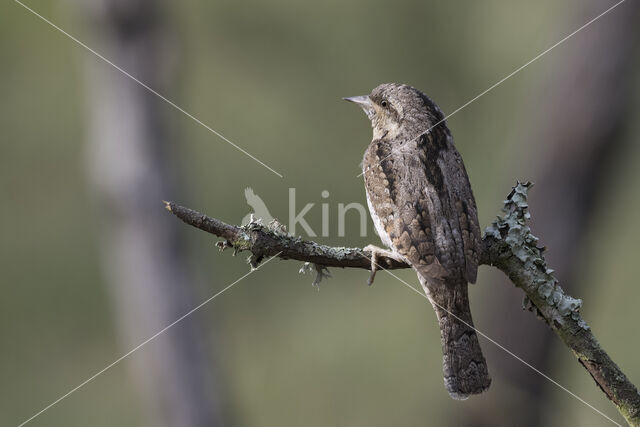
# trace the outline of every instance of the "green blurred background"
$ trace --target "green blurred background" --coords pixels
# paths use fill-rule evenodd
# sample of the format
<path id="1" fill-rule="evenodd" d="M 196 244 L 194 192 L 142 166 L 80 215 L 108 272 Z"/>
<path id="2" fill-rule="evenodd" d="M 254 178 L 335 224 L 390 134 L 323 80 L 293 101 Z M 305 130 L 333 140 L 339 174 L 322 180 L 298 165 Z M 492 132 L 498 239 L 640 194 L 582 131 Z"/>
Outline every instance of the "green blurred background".
<path id="1" fill-rule="evenodd" d="M 331 203 L 331 236 L 315 239 L 331 245 L 361 246 L 379 241 L 369 220 L 367 238 L 360 238 L 355 214 L 349 217 L 346 237 L 337 237 L 337 203 L 366 202 L 358 165 L 372 132 L 364 116 L 340 97 L 364 94 L 383 81 L 405 82 L 423 90 L 449 113 L 614 3 L 594 0 L 592 11 L 580 11 L 583 1 L 555 2 L 334 1 L 314 2 L 278 0 L 163 3 L 161 11 L 171 36 L 172 77 L 159 91 L 285 176 L 276 176 L 153 95 L 145 95 L 161 111 L 171 131 L 168 150 L 180 184 L 164 197 L 236 224 L 250 211 L 242 192 L 249 186 L 266 202 L 272 214 L 286 223 L 289 187 L 297 188 L 297 204 L 317 203 L 306 218 L 315 230 L 321 229 L 320 202 Z M 367 288 L 365 271 L 332 270 L 333 278 L 314 289 L 311 276 L 300 276 L 297 262 L 272 261 L 199 311 L 215 376 L 216 405 L 225 426 L 332 426 L 519 425 L 517 404 L 534 405 L 541 425 L 606 425 L 608 421 L 548 381 L 533 395 L 498 369 L 512 358 L 481 338 L 494 379 L 490 392 L 462 403 L 450 399 L 443 388 L 438 330 L 432 308 L 390 275 L 378 274 L 375 285 Z M 0 15 L 0 195 L 2 199 L 0 273 L 3 291 L 0 306 L 0 425 L 17 425 L 130 349 L 120 339 L 100 257 L 101 206 L 95 203 L 87 176 L 87 67 L 110 67 L 12 1 L 3 3 Z M 601 342 L 633 382 L 640 382 L 636 270 L 640 232 L 638 228 L 640 137 L 638 78 L 631 78 L 624 111 L 628 119 L 586 223 L 581 244 L 574 249 L 580 262 L 573 295 L 584 299 L 584 316 Z M 560 75 L 559 65 L 579 44 L 580 33 L 447 121 L 470 174 L 483 226 L 493 219 L 515 179 L 538 180 L 546 141 L 527 136 L 544 123 L 538 114 L 549 94 L 543 88 Z M 31 425 L 150 425 L 135 378 L 135 360 L 141 352 L 152 358 L 163 335 L 32 421 Z M 530 339 L 530 328 L 551 335 L 532 314 L 520 310 L 521 295 L 487 267 L 480 267 L 479 283 L 471 289 L 475 326 L 509 347 Z M 244 256 L 218 253 L 209 235 L 181 225 L 199 302 L 247 272 Z M 622 419 L 566 348 L 557 346 L 544 372 L 620 423 Z M 99 36 L 85 18 L 83 2 L 29 2 L 31 7 L 100 52 Z M 583 31 L 605 31 L 628 3 Z M 519 330 L 503 329 L 517 318 L 529 327 Z M 419 283 L 409 270 L 397 274 L 415 286 Z M 516 365 L 521 377 L 538 376 L 524 365 Z M 590 60 L 597 64 L 603 51 L 593 51 Z M 160 323 L 147 331 L 149 336 L 166 325 Z M 128 79 L 113 69 L 114 78 Z M 546 192 L 537 184 L 534 194 Z"/>

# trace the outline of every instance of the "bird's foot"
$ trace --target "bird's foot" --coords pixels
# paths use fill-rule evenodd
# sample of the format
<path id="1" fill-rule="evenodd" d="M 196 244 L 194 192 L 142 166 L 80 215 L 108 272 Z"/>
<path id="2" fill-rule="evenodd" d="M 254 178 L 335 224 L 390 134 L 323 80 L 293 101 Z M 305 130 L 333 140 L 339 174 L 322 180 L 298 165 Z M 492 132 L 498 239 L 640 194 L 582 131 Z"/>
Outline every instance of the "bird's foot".
<path id="1" fill-rule="evenodd" d="M 377 270 L 382 268 L 378 263 L 378 258 L 381 256 L 387 257 L 401 262 L 403 261 L 399 255 L 391 251 L 384 249 L 378 247 L 373 245 L 368 245 L 362 250 L 371 252 L 371 273 L 367 283 L 370 287 L 373 284 Z"/>

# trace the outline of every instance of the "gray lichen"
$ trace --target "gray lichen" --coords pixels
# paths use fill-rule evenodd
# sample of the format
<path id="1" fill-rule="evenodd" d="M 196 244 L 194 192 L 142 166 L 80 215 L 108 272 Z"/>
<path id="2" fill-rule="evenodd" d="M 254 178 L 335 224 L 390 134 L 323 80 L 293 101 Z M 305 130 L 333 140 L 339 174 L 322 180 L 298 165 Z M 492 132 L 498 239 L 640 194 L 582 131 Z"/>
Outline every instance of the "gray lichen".
<path id="1" fill-rule="evenodd" d="M 504 252 L 515 257 L 523 263 L 523 268 L 532 276 L 527 285 L 529 292 L 536 292 L 548 305 L 557 310 L 562 318 L 554 320 L 561 322 L 563 317 L 570 316 L 575 320 L 579 319 L 579 311 L 582 305 L 582 301 L 565 294 L 562 288 L 558 285 L 558 281 L 553 275 L 553 270 L 547 267 L 543 254 L 544 249 L 537 246 L 539 239 L 531 233 L 531 228 L 526 224 L 530 216 L 528 209 L 528 192 L 532 185 L 528 182 L 524 183 L 518 182 L 504 202 L 503 215 L 498 217 L 485 230 L 485 235 L 504 243 L 509 249 Z M 589 329 L 585 322 L 581 320 L 580 325 L 585 329 Z M 535 302 L 536 298 L 531 299 Z"/>
<path id="2" fill-rule="evenodd" d="M 330 272 L 326 266 L 321 265 L 308 262 L 305 262 L 301 267 L 299 271 L 300 274 L 305 274 L 315 272 L 316 275 L 313 282 L 312 281 L 312 286 L 319 287 L 320 282 L 324 279 L 327 279 L 332 277 Z"/>

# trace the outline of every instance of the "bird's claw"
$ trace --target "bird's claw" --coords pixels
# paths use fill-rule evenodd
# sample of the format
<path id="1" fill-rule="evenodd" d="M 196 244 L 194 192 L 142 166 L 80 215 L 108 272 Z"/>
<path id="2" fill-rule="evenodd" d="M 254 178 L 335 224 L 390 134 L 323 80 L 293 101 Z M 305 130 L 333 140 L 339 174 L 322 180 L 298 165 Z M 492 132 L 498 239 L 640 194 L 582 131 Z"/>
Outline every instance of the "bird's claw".
<path id="1" fill-rule="evenodd" d="M 373 284 L 378 267 L 377 264 L 377 251 L 373 250 L 375 251 L 372 251 L 371 262 L 371 272 L 369 277 L 367 281 L 367 285 L 370 286 Z"/>
<path id="2" fill-rule="evenodd" d="M 367 283 L 370 287 L 373 284 L 376 273 L 379 270 L 384 269 L 378 262 L 379 256 L 383 256 L 402 262 L 404 261 L 400 255 L 394 252 L 380 248 L 376 246 L 372 245 L 368 245 L 362 250 L 371 252 L 370 262 L 371 260 L 371 273 Z"/>
<path id="3" fill-rule="evenodd" d="M 371 252 L 371 259 L 370 257 L 371 265 L 371 273 L 367 281 L 367 285 L 370 286 L 373 284 L 376 274 L 379 268 L 378 261 L 378 255 L 382 253 L 383 254 L 387 253 L 387 251 L 373 245 L 367 245 L 363 250 Z"/>

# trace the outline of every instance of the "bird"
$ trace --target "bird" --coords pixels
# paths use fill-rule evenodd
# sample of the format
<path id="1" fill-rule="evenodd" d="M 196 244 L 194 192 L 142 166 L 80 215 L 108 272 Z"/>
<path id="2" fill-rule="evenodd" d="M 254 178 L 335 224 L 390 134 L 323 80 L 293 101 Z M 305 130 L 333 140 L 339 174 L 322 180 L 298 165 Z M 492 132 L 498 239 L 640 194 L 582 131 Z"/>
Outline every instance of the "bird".
<path id="1" fill-rule="evenodd" d="M 442 111 L 427 95 L 412 86 L 394 83 L 386 83 L 378 86 L 368 95 L 343 98 L 360 106 L 372 123 L 373 139 L 365 151 L 362 164 L 368 207 L 377 232 L 387 250 L 371 245 L 364 248 L 372 253 L 370 285 L 378 268 L 377 258 L 382 255 L 406 262 L 415 271 L 428 299 L 434 308 L 439 325 L 443 356 L 443 374 L 445 388 L 453 399 L 463 400 L 486 391 L 492 382 L 473 324 L 469 303 L 468 284 L 476 281 L 481 238 L 476 205 L 466 170 Z"/>

